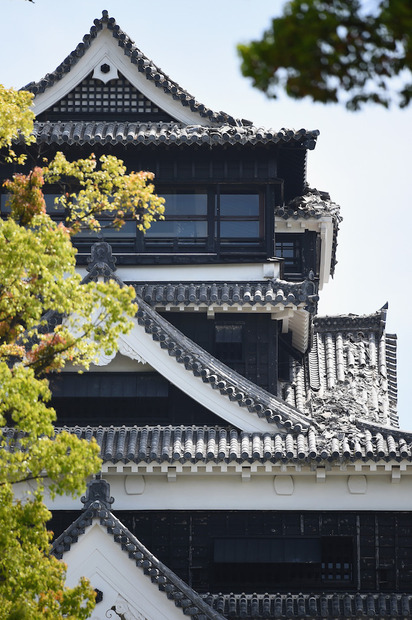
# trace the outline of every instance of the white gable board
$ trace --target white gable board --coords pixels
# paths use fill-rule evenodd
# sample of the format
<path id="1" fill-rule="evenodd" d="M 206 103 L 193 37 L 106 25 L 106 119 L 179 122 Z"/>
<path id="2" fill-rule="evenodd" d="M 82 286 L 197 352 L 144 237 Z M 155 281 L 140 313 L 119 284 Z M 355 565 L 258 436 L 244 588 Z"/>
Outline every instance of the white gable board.
<path id="1" fill-rule="evenodd" d="M 150 577 L 144 574 L 144 570 L 136 565 L 121 548 L 99 523 L 95 519 L 92 524 L 79 539 L 63 556 L 64 561 L 67 565 L 66 585 L 72 587 L 78 583 L 80 577 L 84 576 L 88 578 L 93 586 L 103 593 L 103 600 L 97 604 L 90 620 L 102 620 L 109 617 L 115 619 L 122 616 L 127 620 L 158 620 L 162 619 L 175 620 L 182 620 L 183 610 L 175 606 L 174 601 L 168 599 L 166 593 L 159 591 L 157 584 L 152 583 Z"/>

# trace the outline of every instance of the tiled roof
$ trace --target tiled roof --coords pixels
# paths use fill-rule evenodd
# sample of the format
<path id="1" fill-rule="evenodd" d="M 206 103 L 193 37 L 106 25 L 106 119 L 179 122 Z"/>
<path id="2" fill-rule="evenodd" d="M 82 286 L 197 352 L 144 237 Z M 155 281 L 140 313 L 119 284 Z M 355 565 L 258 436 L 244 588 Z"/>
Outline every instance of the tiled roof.
<path id="1" fill-rule="evenodd" d="M 105 9 L 100 19 L 95 19 L 90 31 L 77 46 L 56 69 L 37 82 L 31 82 L 23 88 L 35 94 L 44 92 L 48 88 L 52 86 L 68 73 L 71 69 L 87 51 L 98 34 L 103 28 L 107 28 L 116 40 L 118 45 L 130 60 L 145 77 L 175 100 L 179 100 L 184 107 L 188 107 L 193 111 L 198 113 L 201 117 L 205 117 L 214 122 L 234 125 L 241 122 L 236 120 L 231 116 L 223 112 L 215 112 L 199 102 L 167 75 L 138 49 L 135 44 L 126 33 L 122 31 L 114 18 L 109 16 Z"/>
<path id="2" fill-rule="evenodd" d="M 397 430 L 379 429 L 360 425 L 349 433 L 336 432 L 332 438 L 312 428 L 302 433 L 250 433 L 231 428 L 200 426 L 67 427 L 63 429 L 89 441 L 94 437 L 100 447 L 100 455 L 104 462 L 145 462 L 170 463 L 176 461 L 198 463 L 258 462 L 265 463 L 327 463 L 331 462 L 340 463 L 360 461 L 412 461 L 412 435 Z M 4 429 L 6 442 L 10 449 L 18 448 L 21 433 L 11 429 Z"/>
<path id="3" fill-rule="evenodd" d="M 311 349 L 302 363 L 290 358 L 291 380 L 280 382 L 278 393 L 282 398 L 275 397 L 229 368 L 185 336 L 152 308 L 138 295 L 138 322 L 177 362 L 227 397 L 272 422 L 287 429 L 294 428 L 297 432 L 313 423 L 326 433 L 331 433 L 334 428 L 348 433 L 358 420 L 384 427 L 397 427 L 399 423 L 396 408 L 396 337 L 385 333 L 386 307 L 371 315 L 346 315 L 314 318 L 314 333 Z M 234 288 L 237 284 L 210 285 L 210 290 L 205 284 L 173 285 L 157 284 L 150 285 L 135 285 L 147 296 L 152 304 L 163 303 L 169 296 L 180 303 L 189 303 L 212 298 L 225 303 L 224 299 L 244 299 L 248 291 Z M 278 282 L 268 282 L 264 286 L 273 287 L 271 295 L 278 290 Z M 312 286 L 311 281 L 291 286 Z M 107 277 L 115 277 L 112 269 L 108 268 Z M 263 291 L 258 297 L 263 299 Z"/>
<path id="4" fill-rule="evenodd" d="M 332 202 L 329 193 L 307 188 L 303 195 L 294 198 L 285 206 L 275 206 L 275 215 L 280 218 L 285 219 L 293 218 L 294 219 L 320 218 L 326 215 L 332 216 L 336 227 L 342 220 L 340 213 L 340 207 L 336 203 Z"/>
<path id="5" fill-rule="evenodd" d="M 183 365 L 187 371 L 191 372 L 198 377 L 212 389 L 219 390 L 222 396 L 238 403 L 240 407 L 246 408 L 252 413 L 282 427 L 298 431 L 310 424 L 309 418 L 281 399 L 276 397 L 239 374 L 211 355 L 173 326 L 145 302 L 137 296 L 138 309 L 137 316 L 138 323 L 151 336 L 153 340 L 158 342 L 160 347 L 168 350 L 169 355 L 175 359 L 176 363 Z"/>
<path id="6" fill-rule="evenodd" d="M 392 619 L 409 618 L 412 613 L 412 595 L 408 594 L 372 593 L 357 593 L 339 592 L 341 593 L 321 594 L 212 594 L 202 595 L 207 602 L 226 617 L 235 620 L 241 620 L 283 618 L 335 619 L 344 620 L 354 618 L 369 618 Z"/>
<path id="7" fill-rule="evenodd" d="M 209 127 L 198 125 L 185 125 L 181 123 L 153 122 L 70 121 L 58 122 L 36 122 L 34 124 L 34 134 L 38 144 L 72 145 L 97 144 L 172 145 L 207 145 L 211 146 L 233 144 L 275 144 L 295 146 L 310 149 L 315 149 L 318 130 L 310 131 L 302 129 L 298 131 L 282 129 L 278 131 L 250 126 L 239 125 L 233 126 L 226 123 L 216 126 Z"/>
<path id="8" fill-rule="evenodd" d="M 163 282 L 140 284 L 133 284 L 137 295 L 151 306 L 163 306 L 170 305 L 174 306 L 203 304 L 208 306 L 235 305 L 264 305 L 268 304 L 272 306 L 281 305 L 305 306 L 305 309 L 314 312 L 318 298 L 316 291 L 315 282 L 308 280 L 297 283 L 293 283 L 281 280 L 268 280 L 260 282 L 229 282 L 225 283 L 197 282 L 189 283 L 185 282 L 174 284 Z"/>
<path id="9" fill-rule="evenodd" d="M 291 361 L 292 381 L 282 384 L 281 394 L 287 402 L 310 415 L 320 424 L 332 427 L 337 425 L 344 430 L 350 427 L 354 420 L 362 419 L 378 425 L 397 427 L 399 423 L 396 407 L 397 401 L 396 372 L 396 336 L 385 333 L 384 329 L 385 309 L 366 316 L 351 315 L 328 317 L 315 317 L 313 342 L 308 357 L 302 365 L 295 360 Z"/>
<path id="10" fill-rule="evenodd" d="M 215 610 L 173 572 L 148 551 L 140 542 L 113 514 L 102 501 L 96 500 L 57 538 L 52 547 L 52 553 L 60 560 L 64 555 L 92 523 L 93 519 L 99 519 L 100 524 L 107 529 L 108 534 L 112 536 L 114 540 L 144 574 L 148 576 L 152 583 L 182 610 L 182 614 L 194 620 L 224 620 L 223 616 Z"/>
<path id="11" fill-rule="evenodd" d="M 314 322 L 315 330 L 312 347 L 303 363 L 291 359 L 292 380 L 281 384 L 281 398 L 275 397 L 235 372 L 185 336 L 139 297 L 138 323 L 180 364 L 227 397 L 281 427 L 298 430 L 308 426 L 310 421 L 324 429 L 330 428 L 351 429 L 357 419 L 384 426 L 398 426 L 396 407 L 396 339 L 385 334 L 382 325 L 384 310 L 367 317 L 338 317 L 335 326 L 332 317 L 324 319 L 317 318 Z M 351 329 L 342 329 L 344 324 L 349 324 Z M 388 377 L 388 365 L 391 373 Z"/>

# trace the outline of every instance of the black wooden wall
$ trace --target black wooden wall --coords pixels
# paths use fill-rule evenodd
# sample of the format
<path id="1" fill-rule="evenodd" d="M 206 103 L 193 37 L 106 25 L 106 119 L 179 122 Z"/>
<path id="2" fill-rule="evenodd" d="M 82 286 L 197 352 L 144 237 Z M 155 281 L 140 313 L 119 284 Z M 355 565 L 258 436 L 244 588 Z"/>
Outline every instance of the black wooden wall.
<path id="1" fill-rule="evenodd" d="M 298 592 L 302 591 L 395 592 L 409 591 L 412 577 L 412 514 L 404 512 L 304 512 L 246 511 L 152 511 L 128 512 L 115 510 L 115 514 L 149 550 L 199 592 Z M 257 562 L 253 547 L 262 542 L 279 551 L 282 539 L 286 550 L 282 562 Z M 79 512 L 55 512 L 50 526 L 57 537 L 77 516 Z M 239 554 L 237 562 L 233 561 L 235 552 Z"/>
<path id="2" fill-rule="evenodd" d="M 272 320 L 269 314 L 250 314 L 242 313 L 241 317 L 234 313 L 216 313 L 214 319 L 208 319 L 205 313 L 169 313 L 164 313 L 165 318 L 187 336 L 207 351 L 219 359 L 235 371 L 274 394 L 277 394 L 278 327 L 279 323 Z M 236 348 L 236 342 L 230 342 L 231 337 L 230 330 L 232 326 L 232 340 L 236 341 L 238 332 L 241 336 L 241 346 Z"/>

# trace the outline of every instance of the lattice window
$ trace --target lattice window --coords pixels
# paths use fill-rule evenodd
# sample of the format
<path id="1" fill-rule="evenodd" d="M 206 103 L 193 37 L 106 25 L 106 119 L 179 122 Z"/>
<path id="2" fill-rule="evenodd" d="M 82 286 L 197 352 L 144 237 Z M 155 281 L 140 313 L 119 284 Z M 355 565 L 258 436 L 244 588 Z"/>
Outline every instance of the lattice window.
<path id="1" fill-rule="evenodd" d="M 69 93 L 52 107 L 50 111 L 53 113 L 73 114 L 82 114 L 86 113 L 101 114 L 113 113 L 120 114 L 159 114 L 159 108 L 155 105 L 132 85 L 128 80 L 122 76 L 112 80 L 106 84 L 97 79 L 93 79 L 91 75 L 89 75 Z"/>

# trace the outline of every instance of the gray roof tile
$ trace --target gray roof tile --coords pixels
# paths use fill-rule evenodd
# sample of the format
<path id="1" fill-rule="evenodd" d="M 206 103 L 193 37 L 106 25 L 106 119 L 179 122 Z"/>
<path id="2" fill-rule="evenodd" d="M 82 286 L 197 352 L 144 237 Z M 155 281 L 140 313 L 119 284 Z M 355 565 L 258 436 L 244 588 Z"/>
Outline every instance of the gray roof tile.
<path id="1" fill-rule="evenodd" d="M 318 219 L 325 216 L 332 216 L 333 225 L 332 254 L 330 273 L 333 277 L 337 262 L 336 258 L 337 240 L 339 225 L 343 219 L 340 214 L 340 207 L 330 199 L 330 195 L 326 192 L 315 189 L 306 188 L 306 190 L 302 196 L 294 197 L 286 206 L 284 205 L 275 207 L 275 217 L 286 220 L 295 219 L 306 219 L 313 218 Z"/>
<path id="2" fill-rule="evenodd" d="M 343 430 L 348 430 L 355 419 L 362 419 L 376 425 L 399 427 L 397 411 L 396 349 L 396 336 L 384 333 L 386 311 L 384 309 L 373 314 L 364 316 L 350 315 L 314 318 L 314 331 L 312 343 L 308 356 L 302 364 L 295 360 L 291 360 L 291 381 L 281 383 L 280 394 L 285 401 L 312 416 L 322 426 L 339 427 Z"/>
<path id="3" fill-rule="evenodd" d="M 190 372 L 199 377 L 213 389 L 218 389 L 222 396 L 238 402 L 239 406 L 245 408 L 270 422 L 276 424 L 281 427 L 298 431 L 310 425 L 310 419 L 299 411 L 292 405 L 273 395 L 231 369 L 180 332 L 137 295 L 138 310 L 137 315 L 138 324 L 148 332 L 154 341 L 158 342 L 160 347 L 168 350 L 169 355 L 175 359 L 176 363 L 183 365 Z"/>
<path id="4" fill-rule="evenodd" d="M 233 620 L 248 619 L 299 618 L 338 618 L 342 620 L 363 617 L 367 618 L 376 617 L 386 620 L 411 617 L 412 609 L 412 594 L 366 593 L 339 592 L 340 593 L 304 594 L 272 594 L 208 594 L 202 595 L 209 605 L 227 617 L 233 618 Z"/>
<path id="5" fill-rule="evenodd" d="M 304 304 L 304 308 L 314 313 L 318 299 L 315 283 L 309 280 L 297 283 L 293 283 L 281 280 L 267 280 L 260 282 L 229 282 L 225 283 L 217 282 L 185 282 L 177 283 L 159 282 L 142 284 L 138 283 L 133 283 L 137 295 L 151 306 L 164 306 L 197 305 L 201 304 L 219 306 L 226 304 L 230 306 L 237 304 L 242 305 L 288 305 L 300 306 Z"/>
<path id="6" fill-rule="evenodd" d="M 309 149 L 315 148 L 318 130 L 309 131 L 302 129 L 298 131 L 261 129 L 253 126 L 233 126 L 223 123 L 219 126 L 208 127 L 199 125 L 186 125 L 174 122 L 123 122 L 101 121 L 73 121 L 41 122 L 35 121 L 34 126 L 34 133 L 37 143 L 41 144 L 70 145 L 99 144 L 170 145 L 210 145 L 208 146 L 235 144 L 277 144 L 282 145 L 286 144 Z"/>
<path id="7" fill-rule="evenodd" d="M 304 195 L 293 198 L 286 206 L 275 206 L 275 215 L 284 219 L 298 219 L 319 218 L 326 215 L 332 215 L 336 227 L 342 220 L 339 205 L 331 201 L 330 196 L 327 192 L 320 191 L 316 189 L 306 188 Z"/>
<path id="8" fill-rule="evenodd" d="M 399 423 L 396 408 L 396 337 L 385 334 L 386 307 L 373 314 L 364 316 L 346 315 L 314 318 L 314 332 L 312 346 L 303 363 L 291 358 L 291 380 L 280 382 L 277 398 L 233 371 L 181 333 L 139 296 L 138 322 L 176 361 L 225 396 L 281 427 L 298 431 L 313 424 L 331 438 L 335 429 L 350 432 L 358 421 L 383 427 L 397 427 Z M 252 298 L 257 302 L 279 290 L 279 281 L 256 284 L 256 290 L 242 289 L 238 283 L 224 284 L 188 283 L 176 285 L 157 283 L 136 286 L 155 305 L 158 298 L 162 304 L 168 297 L 179 303 L 197 303 L 203 300 L 220 303 Z M 105 264 L 104 277 L 116 277 L 111 268 Z M 294 285 L 295 294 L 300 287 L 312 287 L 309 281 Z M 86 278 L 97 278 L 100 272 Z"/>
<path id="9" fill-rule="evenodd" d="M 199 426 L 65 427 L 64 429 L 80 437 L 89 441 L 94 437 L 100 447 L 100 455 L 104 462 L 144 462 L 171 463 L 177 461 L 183 463 L 228 463 L 232 462 L 291 463 L 338 463 L 381 461 L 412 461 L 412 434 L 403 432 L 396 429 L 385 430 L 375 427 L 360 424 L 348 433 L 336 432 L 332 438 L 313 428 L 300 433 L 287 432 L 279 433 L 250 433 L 231 428 L 216 426 Z M 18 449 L 21 433 L 11 429 L 5 429 L 4 434 L 9 449 Z M 57 433 L 63 429 L 55 429 Z"/>

